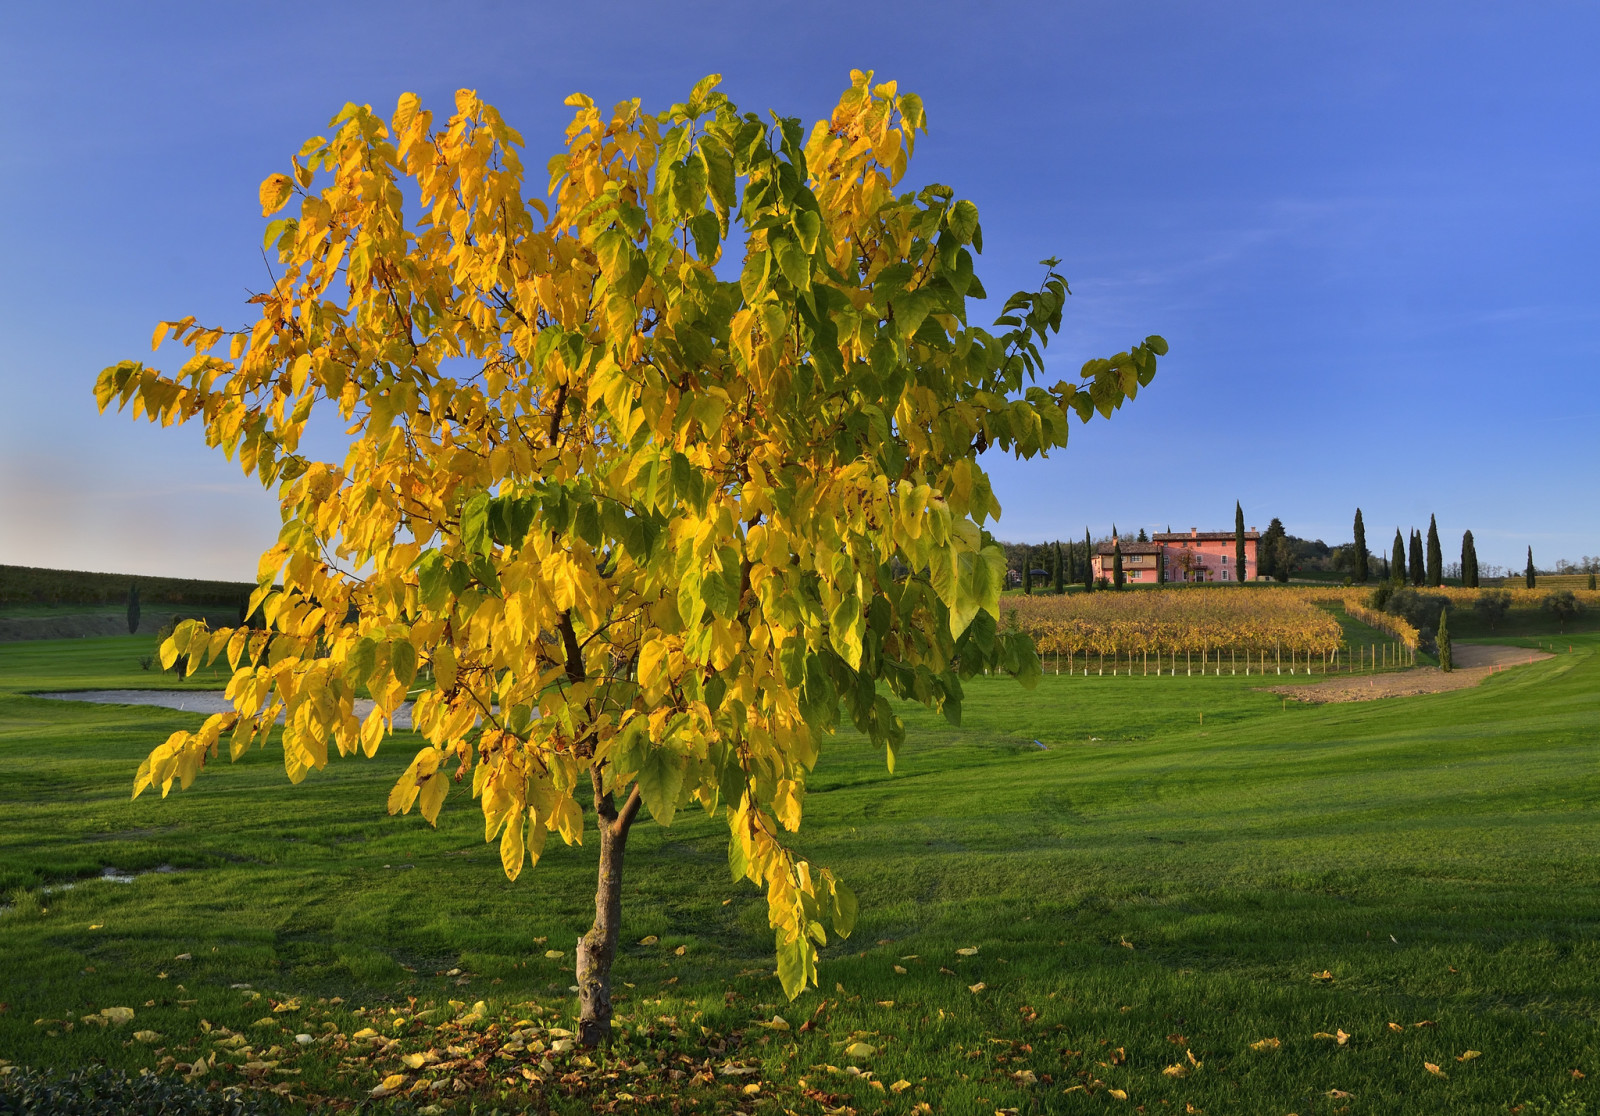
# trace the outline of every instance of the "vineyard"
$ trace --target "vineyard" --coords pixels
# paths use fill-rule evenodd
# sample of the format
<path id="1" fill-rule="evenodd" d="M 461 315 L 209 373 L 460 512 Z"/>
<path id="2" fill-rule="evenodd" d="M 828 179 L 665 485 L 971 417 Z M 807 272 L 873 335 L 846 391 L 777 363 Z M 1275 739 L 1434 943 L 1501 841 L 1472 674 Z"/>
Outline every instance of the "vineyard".
<path id="1" fill-rule="evenodd" d="M 1285 586 L 1240 592 L 1228 589 L 1103 592 L 1054 596 L 1025 596 L 1007 599 L 1006 623 L 1031 635 L 1047 671 L 1188 674 L 1322 673 L 1379 669 L 1415 665 L 1423 634 L 1403 618 L 1369 607 L 1370 586 Z M 1345 645 L 1340 622 L 1323 605 L 1340 607 L 1349 617 L 1391 637 L 1392 642 Z M 1445 586 L 1424 591 L 1448 599 L 1452 608 L 1470 608 L 1482 591 Z M 1537 608 L 1546 590 L 1508 589 L 1513 608 Z M 1579 591 L 1576 595 L 1588 608 L 1600 607 L 1600 593 Z"/>

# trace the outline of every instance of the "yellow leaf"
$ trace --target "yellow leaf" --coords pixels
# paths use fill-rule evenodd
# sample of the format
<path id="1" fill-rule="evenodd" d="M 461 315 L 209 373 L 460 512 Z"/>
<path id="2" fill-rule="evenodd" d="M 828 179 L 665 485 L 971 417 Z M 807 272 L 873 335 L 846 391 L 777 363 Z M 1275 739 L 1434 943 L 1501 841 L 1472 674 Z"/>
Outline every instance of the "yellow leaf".
<path id="1" fill-rule="evenodd" d="M 750 1083 L 743 1086 L 742 1093 L 747 1096 L 754 1096 L 760 1093 L 761 1087 L 760 1083 Z"/>
<path id="2" fill-rule="evenodd" d="M 912 1087 L 912 1083 L 905 1079 L 899 1079 L 889 1086 L 890 1091 L 896 1094 L 901 1093 Z"/>
<path id="3" fill-rule="evenodd" d="M 1424 1068 L 1431 1074 L 1441 1077 L 1449 1076 L 1441 1069 L 1439 1065 L 1429 1062 L 1424 1062 Z"/>
<path id="4" fill-rule="evenodd" d="M 856 1041 L 845 1047 L 843 1052 L 845 1056 L 854 1060 L 859 1060 L 872 1057 L 877 1051 L 875 1047 L 862 1041 Z"/>
<path id="5" fill-rule="evenodd" d="M 908 971 L 906 968 L 896 963 L 893 967 L 895 973 L 901 975 L 906 975 Z"/>
<path id="6" fill-rule="evenodd" d="M 1463 1063 L 1477 1058 L 1482 1056 L 1482 1052 L 1469 1049 L 1455 1059 L 1457 1061 Z"/>
<path id="7" fill-rule="evenodd" d="M 684 956 L 688 952 L 686 945 L 681 945 L 673 951 L 676 956 Z"/>
<path id="8" fill-rule="evenodd" d="M 404 1087 L 407 1081 L 405 1074 L 392 1074 L 385 1078 L 379 1086 L 370 1091 L 369 1095 L 373 1097 L 381 1097 L 390 1095 Z"/>
<path id="9" fill-rule="evenodd" d="M 420 1069 L 427 1061 L 427 1055 L 423 1053 L 411 1053 L 401 1056 L 401 1062 L 411 1069 Z"/>
<path id="10" fill-rule="evenodd" d="M 1170 1077 L 1179 1078 L 1187 1076 L 1190 1072 L 1190 1067 L 1181 1063 L 1167 1066 L 1162 1071 L 1163 1075 Z"/>
<path id="11" fill-rule="evenodd" d="M 1281 1041 L 1275 1037 L 1269 1037 L 1249 1044 L 1251 1049 L 1260 1052 L 1271 1050 L 1278 1050 L 1281 1046 Z"/>
<path id="12" fill-rule="evenodd" d="M 154 1044 L 162 1038 L 161 1034 L 152 1030 L 138 1030 L 133 1033 L 133 1038 L 140 1042 L 148 1044 Z"/>
<path id="13" fill-rule="evenodd" d="M 956 953 L 960 956 L 967 957 L 973 956 L 979 953 L 979 947 L 965 947 L 957 949 Z"/>
<path id="14" fill-rule="evenodd" d="M 968 986 L 970 992 L 976 994 L 986 989 L 986 983 L 981 981 Z"/>
<path id="15" fill-rule="evenodd" d="M 364 1027 L 351 1035 L 351 1041 L 359 1041 L 378 1038 L 380 1033 L 370 1027 Z"/>
<path id="16" fill-rule="evenodd" d="M 657 935 L 652 934 L 646 936 L 639 941 L 638 945 L 653 945 L 658 943 L 659 939 Z"/>
<path id="17" fill-rule="evenodd" d="M 1392 1022 L 1387 1023 L 1387 1028 L 1390 1032 L 1399 1033 L 1403 1033 L 1405 1029 L 1402 1025 Z"/>
<path id="18" fill-rule="evenodd" d="M 559 959 L 564 957 L 564 951 L 560 950 L 550 949 L 545 952 L 544 956 L 548 959 Z"/>
<path id="19" fill-rule="evenodd" d="M 1118 1088 L 1109 1088 L 1107 1091 L 1108 1095 L 1115 1099 L 1125 1101 L 1128 1099 L 1128 1094 L 1125 1090 Z"/>
<path id="20" fill-rule="evenodd" d="M 420 792 L 420 809 L 423 817 L 431 825 L 436 826 L 437 817 L 448 790 L 449 778 L 443 771 L 436 772 L 427 779 Z"/>

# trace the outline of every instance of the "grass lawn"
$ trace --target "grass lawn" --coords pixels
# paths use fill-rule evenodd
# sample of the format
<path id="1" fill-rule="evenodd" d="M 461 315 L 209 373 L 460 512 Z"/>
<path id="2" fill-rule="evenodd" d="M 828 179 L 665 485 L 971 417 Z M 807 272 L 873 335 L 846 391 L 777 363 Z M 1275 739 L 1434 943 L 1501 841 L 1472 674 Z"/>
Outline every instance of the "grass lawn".
<path id="1" fill-rule="evenodd" d="M 1004 680 L 973 680 L 961 729 L 914 709 L 896 776 L 853 734 L 824 747 L 798 846 L 853 884 L 863 904 L 855 936 L 826 949 L 820 989 L 785 1003 L 775 978 L 763 897 L 727 878 L 725 825 L 686 811 L 669 831 L 641 821 L 629 845 L 617 1047 L 588 1066 L 563 1053 L 548 1068 L 520 1053 L 489 1062 L 495 1093 L 441 1091 L 418 1100 L 444 1109 L 671 1112 L 934 1112 L 1479 1113 L 1588 1112 L 1600 1074 L 1600 897 L 1594 871 L 1600 816 L 1600 632 L 1559 636 L 1561 654 L 1464 691 L 1362 704 L 1302 706 L 1253 690 L 1260 678 L 1045 677 L 1031 694 Z M 247 1037 L 265 1079 L 302 1096 L 359 1098 L 400 1068 L 399 1054 L 439 1045 L 445 1001 L 486 1002 L 488 1022 L 569 1021 L 573 942 L 592 916 L 594 849 L 549 846 L 538 868 L 507 884 L 467 792 L 454 790 L 437 828 L 384 814 L 384 796 L 415 750 L 403 736 L 372 760 L 345 759 L 292 788 L 273 748 L 204 774 L 189 791 L 128 801 L 134 768 L 151 746 L 198 717 L 150 708 L 70 705 L 26 697 L 23 690 L 170 685 L 137 666 L 148 639 L 0 643 L 0 888 L 11 908 L 0 916 L 0 1059 L 45 1069 L 99 1062 L 131 1070 L 193 1060 Z M 132 871 L 164 865 L 180 871 L 45 891 L 110 866 Z M 1557 643 L 1538 618 L 1516 616 L 1504 642 Z M 126 1027 L 85 1024 L 81 1016 L 124 1004 L 137 1014 Z M 400 1040 L 385 1054 L 351 1036 L 365 1026 Z M 760 1074 L 693 1076 L 711 1064 L 760 1066 Z M 200 1084 L 247 1081 L 222 1064 Z M 297 1048 L 294 1033 L 334 1036 Z"/>

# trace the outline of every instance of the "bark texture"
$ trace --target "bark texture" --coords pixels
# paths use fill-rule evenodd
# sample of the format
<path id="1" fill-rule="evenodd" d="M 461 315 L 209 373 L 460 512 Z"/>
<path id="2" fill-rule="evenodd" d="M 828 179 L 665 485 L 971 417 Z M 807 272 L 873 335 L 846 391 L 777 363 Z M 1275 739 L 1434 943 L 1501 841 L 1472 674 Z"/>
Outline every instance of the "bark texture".
<path id="1" fill-rule="evenodd" d="M 599 832 L 600 848 L 594 924 L 578 941 L 576 951 L 576 978 L 580 999 L 579 1044 L 592 1048 L 611 1041 L 613 1014 L 611 976 L 621 925 L 621 886 L 627 836 L 641 803 L 637 786 L 619 811 L 611 795 L 602 791 L 601 774 L 597 768 L 591 770 Z"/>

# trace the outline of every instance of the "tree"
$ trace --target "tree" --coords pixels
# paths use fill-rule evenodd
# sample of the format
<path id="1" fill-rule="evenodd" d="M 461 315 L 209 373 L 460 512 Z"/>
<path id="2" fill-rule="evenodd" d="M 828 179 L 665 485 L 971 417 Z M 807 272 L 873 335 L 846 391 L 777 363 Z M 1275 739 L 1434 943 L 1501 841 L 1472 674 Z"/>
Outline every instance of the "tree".
<path id="1" fill-rule="evenodd" d="M 1408 581 L 1414 587 L 1422 587 L 1425 581 L 1426 573 L 1423 552 L 1422 537 L 1420 531 L 1413 529 L 1410 536 L 1410 543 L 1408 561 Z"/>
<path id="2" fill-rule="evenodd" d="M 1135 540 L 1140 543 L 1147 543 L 1149 540 L 1149 536 L 1145 528 L 1141 527 Z"/>
<path id="3" fill-rule="evenodd" d="M 1031 557 L 1025 550 L 1021 582 L 1024 595 L 1032 595 L 1032 568 Z"/>
<path id="4" fill-rule="evenodd" d="M 1584 607 L 1571 590 L 1558 589 L 1548 592 L 1541 600 L 1541 608 L 1556 618 L 1563 632 L 1565 623 L 1582 614 Z"/>
<path id="5" fill-rule="evenodd" d="M 1587 580 L 1587 588 L 1592 591 L 1597 589 L 1597 576 L 1595 572 L 1589 572 Z"/>
<path id="6" fill-rule="evenodd" d="M 1120 541 L 1114 537 L 1113 542 L 1113 587 L 1120 590 L 1125 587 L 1125 577 L 1123 563 L 1123 556 L 1120 546 Z"/>
<path id="7" fill-rule="evenodd" d="M 1400 532 L 1397 527 L 1393 547 L 1390 567 L 1392 580 L 1395 585 L 1404 584 L 1406 576 L 1406 557 L 1405 546 Z"/>
<path id="8" fill-rule="evenodd" d="M 1353 532 L 1354 536 L 1353 549 L 1354 553 L 1353 580 L 1358 584 L 1365 584 L 1369 579 L 1369 557 L 1362 512 L 1358 506 L 1355 513 Z"/>
<path id="9" fill-rule="evenodd" d="M 1451 672 L 1453 668 L 1453 659 L 1451 643 L 1448 628 L 1448 605 L 1440 613 L 1436 637 L 1436 642 L 1441 671 Z"/>
<path id="10" fill-rule="evenodd" d="M 141 612 L 139 590 L 136 582 L 130 585 L 127 601 L 126 617 L 129 634 L 136 634 L 140 621 Z"/>
<path id="11" fill-rule="evenodd" d="M 1438 587 L 1442 585 L 1442 550 L 1435 517 L 1430 514 L 1430 524 L 1426 545 L 1426 572 L 1427 584 L 1431 587 Z"/>
<path id="12" fill-rule="evenodd" d="M 1462 586 L 1468 588 L 1479 588 L 1478 562 L 1475 550 L 1475 544 L 1471 530 L 1466 530 L 1463 535 L 1461 564 L 1462 568 Z"/>
<path id="13" fill-rule="evenodd" d="M 815 980 L 818 943 L 851 932 L 857 900 L 828 870 L 801 861 L 781 840 L 800 825 L 807 776 L 841 709 L 892 761 L 905 733 L 890 698 L 913 698 L 959 717 L 962 679 L 987 670 L 1033 679 L 1038 661 L 1024 634 L 996 630 L 1005 555 L 983 528 L 1000 510 L 978 456 L 989 449 L 1028 458 L 1066 443 L 1070 417 L 1108 416 L 1154 376 L 1161 338 L 1083 366 L 1081 382 L 1029 387 L 1070 292 L 1050 260 L 1041 288 L 1006 301 L 995 333 L 967 324 L 968 300 L 985 294 L 971 267 L 983 240 L 976 207 L 943 187 L 895 192 L 924 121 L 920 100 L 857 71 L 835 112 L 806 136 L 797 120 L 740 115 L 710 77 L 659 117 L 626 100 L 607 116 L 578 94 L 565 150 L 550 161 L 552 206 L 524 189 L 521 136 L 468 90 L 442 127 L 407 93 L 390 120 L 352 104 L 260 191 L 267 216 L 299 197 L 299 211 L 266 229 L 281 268 L 252 328 L 230 335 L 187 318 L 158 327 L 194 351 L 175 376 L 127 360 L 101 373 L 95 395 L 163 423 L 200 418 L 208 440 L 277 491 L 285 526 L 261 561 L 255 595 L 269 630 L 253 633 L 187 621 L 161 646 L 162 658 L 228 659 L 235 710 L 168 738 L 140 767 L 133 790 L 189 785 L 226 731 L 235 759 L 286 713 L 281 739 L 287 774 L 297 783 L 336 754 L 375 753 L 414 686 L 413 724 L 426 741 L 390 794 L 389 809 L 435 821 L 454 781 L 468 774 L 509 879 L 537 860 L 549 833 L 579 843 L 592 817 L 599 843 L 594 926 L 578 941 L 579 1040 L 594 1045 L 610 1036 L 610 969 L 620 930 L 624 849 L 642 809 L 663 826 L 691 801 L 728 821 L 733 871 L 765 888 L 782 986 L 792 998 Z M 352 439 L 337 461 L 312 458 L 301 438 L 313 414 L 338 421 Z M 714 271 L 726 242 L 744 256 L 736 283 Z M 377 703 L 363 722 L 351 710 L 358 687 Z"/>
<path id="14" fill-rule="evenodd" d="M 1093 546 L 1088 529 L 1086 528 L 1084 543 L 1084 559 L 1083 576 L 1084 586 L 1087 591 L 1094 590 Z"/>
<path id="15" fill-rule="evenodd" d="M 1511 594 L 1504 590 L 1483 590 L 1473 602 L 1473 609 L 1480 619 L 1487 624 L 1493 632 L 1509 611 L 1511 604 Z"/>
<path id="16" fill-rule="evenodd" d="M 1242 506 L 1236 499 L 1235 532 L 1235 578 L 1241 583 L 1246 580 L 1247 566 L 1244 518 L 1242 511 Z"/>
<path id="17" fill-rule="evenodd" d="M 1287 563 L 1287 549 L 1280 546 L 1278 541 L 1286 537 L 1286 531 L 1280 519 L 1274 516 L 1258 543 L 1258 575 L 1264 577 L 1271 577 L 1281 581 L 1286 581 L 1288 577 L 1288 569 L 1279 570 L 1280 559 Z"/>
<path id="18" fill-rule="evenodd" d="M 1532 589 L 1536 587 L 1536 571 L 1531 552 L 1531 546 L 1528 546 L 1527 559 L 1524 575 L 1526 588 Z"/>
<path id="19" fill-rule="evenodd" d="M 1052 589 L 1055 594 L 1059 595 L 1064 593 L 1065 589 L 1062 548 L 1060 541 L 1056 540 L 1053 545 Z"/>

